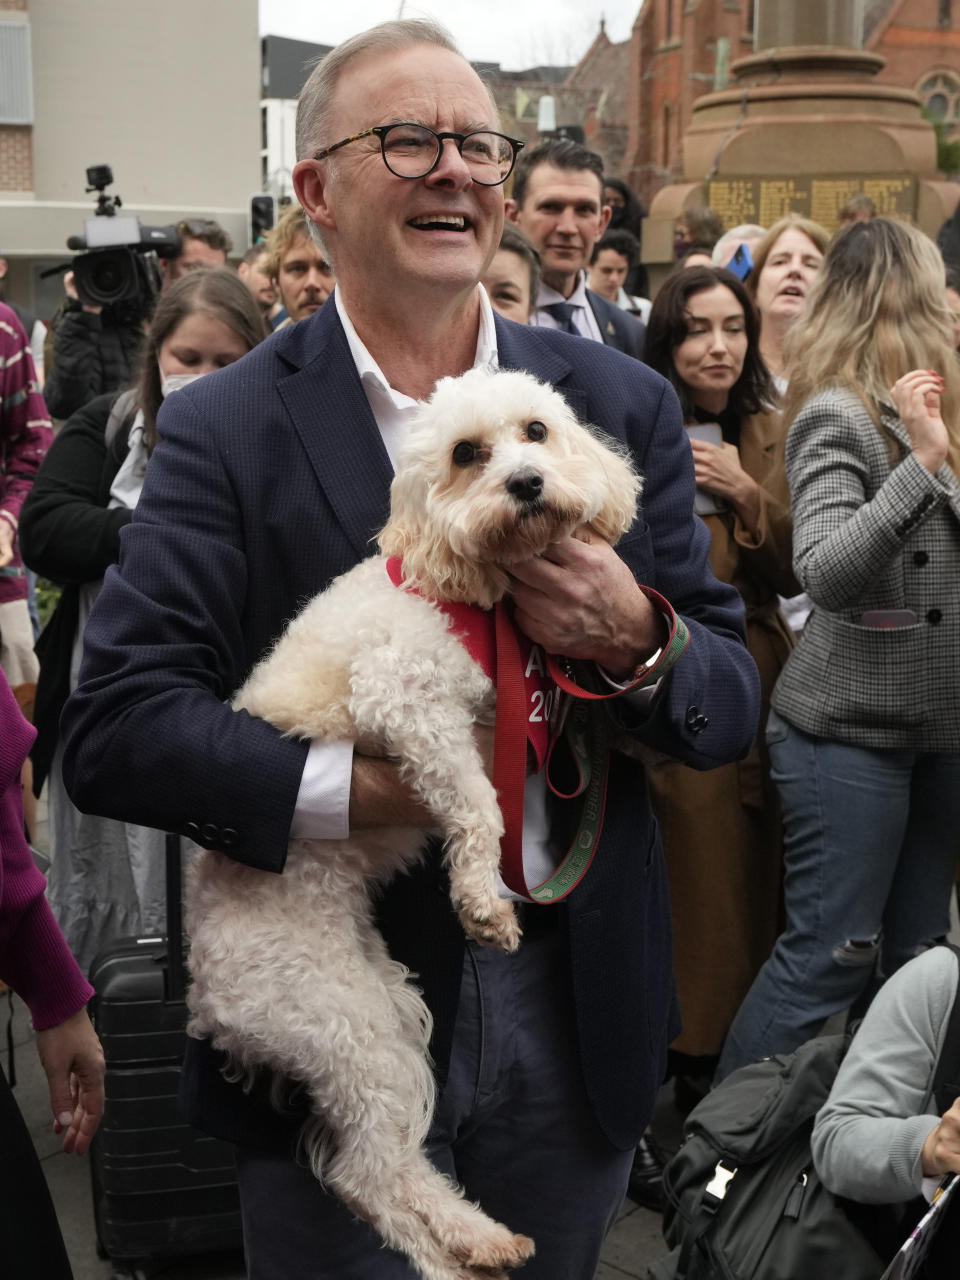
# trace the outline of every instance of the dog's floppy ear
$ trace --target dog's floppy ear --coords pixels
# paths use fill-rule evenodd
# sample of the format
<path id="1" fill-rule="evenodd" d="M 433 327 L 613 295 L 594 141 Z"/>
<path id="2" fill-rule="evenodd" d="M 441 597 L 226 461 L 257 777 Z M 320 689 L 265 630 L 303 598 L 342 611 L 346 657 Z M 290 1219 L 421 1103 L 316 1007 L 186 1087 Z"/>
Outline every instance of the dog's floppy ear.
<path id="1" fill-rule="evenodd" d="M 598 439 L 598 435 L 586 428 L 582 428 L 586 437 L 583 448 L 604 477 L 602 502 L 599 510 L 590 522 L 590 526 L 599 536 L 612 545 L 629 529 L 635 519 L 638 499 L 642 490 L 642 479 L 633 469 L 627 451 L 610 438 Z"/>
<path id="2" fill-rule="evenodd" d="M 378 536 L 378 542 L 382 555 L 402 557 L 408 547 L 422 538 L 424 533 L 425 489 L 423 471 L 411 462 L 395 475 L 390 490 L 390 517 Z"/>

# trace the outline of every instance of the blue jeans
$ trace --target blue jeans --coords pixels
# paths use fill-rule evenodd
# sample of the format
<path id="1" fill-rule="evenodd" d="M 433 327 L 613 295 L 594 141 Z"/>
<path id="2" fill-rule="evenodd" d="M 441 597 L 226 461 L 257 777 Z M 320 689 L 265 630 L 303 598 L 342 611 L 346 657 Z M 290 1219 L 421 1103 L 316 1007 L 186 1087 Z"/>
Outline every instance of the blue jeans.
<path id="1" fill-rule="evenodd" d="M 786 927 L 748 993 L 732 1025 L 718 1067 L 717 1080 L 743 1065 L 771 1055 L 791 1052 L 819 1031 L 827 1017 L 846 1010 L 863 994 L 876 970 L 888 975 L 948 931 L 951 894 L 960 848 L 960 754 L 866 749 L 806 735 L 771 711 L 766 725 L 772 776 L 778 787 L 784 823 Z"/>

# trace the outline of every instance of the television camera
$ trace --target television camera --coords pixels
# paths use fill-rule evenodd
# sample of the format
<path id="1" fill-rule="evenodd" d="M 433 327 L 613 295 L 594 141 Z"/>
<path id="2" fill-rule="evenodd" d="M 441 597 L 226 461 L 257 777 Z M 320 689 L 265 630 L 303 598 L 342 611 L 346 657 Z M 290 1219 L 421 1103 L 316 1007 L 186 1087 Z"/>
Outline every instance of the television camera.
<path id="1" fill-rule="evenodd" d="M 79 253 L 71 262 L 77 294 L 83 304 L 114 308 L 132 318 L 144 318 L 150 315 L 163 282 L 159 259 L 176 257 L 182 248 L 180 238 L 175 226 L 144 226 L 136 215 L 121 213 L 122 203 L 120 195 L 106 195 L 106 188 L 115 182 L 110 165 L 96 165 L 86 169 L 87 193 L 97 192 L 95 216 L 85 219 L 85 235 L 68 237 L 67 247 Z"/>

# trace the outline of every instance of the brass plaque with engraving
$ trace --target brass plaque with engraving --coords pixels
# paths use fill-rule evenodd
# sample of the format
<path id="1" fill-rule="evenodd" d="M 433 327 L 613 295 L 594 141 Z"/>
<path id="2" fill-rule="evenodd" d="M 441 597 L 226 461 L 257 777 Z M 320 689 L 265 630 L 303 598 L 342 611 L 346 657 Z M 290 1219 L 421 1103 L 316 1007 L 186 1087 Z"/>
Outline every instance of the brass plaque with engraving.
<path id="1" fill-rule="evenodd" d="M 791 211 L 813 219 L 832 233 L 838 226 L 838 211 L 852 195 L 862 192 L 873 200 L 879 214 L 913 222 L 916 213 L 917 179 L 911 175 L 870 174 L 851 177 L 832 175 L 812 175 L 745 177 L 710 180 L 707 184 L 708 204 L 720 215 L 727 229 L 743 223 L 753 223 L 768 227 Z"/>

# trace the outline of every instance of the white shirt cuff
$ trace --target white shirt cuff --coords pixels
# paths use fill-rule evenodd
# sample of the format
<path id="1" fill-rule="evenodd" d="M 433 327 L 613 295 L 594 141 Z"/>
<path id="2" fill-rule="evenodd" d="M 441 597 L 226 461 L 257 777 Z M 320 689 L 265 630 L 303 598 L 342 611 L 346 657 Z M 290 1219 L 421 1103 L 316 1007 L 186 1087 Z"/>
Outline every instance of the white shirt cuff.
<path id="1" fill-rule="evenodd" d="M 290 831 L 290 838 L 309 839 L 345 839 L 349 837 L 349 806 L 353 759 L 353 743 L 340 741 L 313 741 L 310 746 L 304 767 Z"/>

